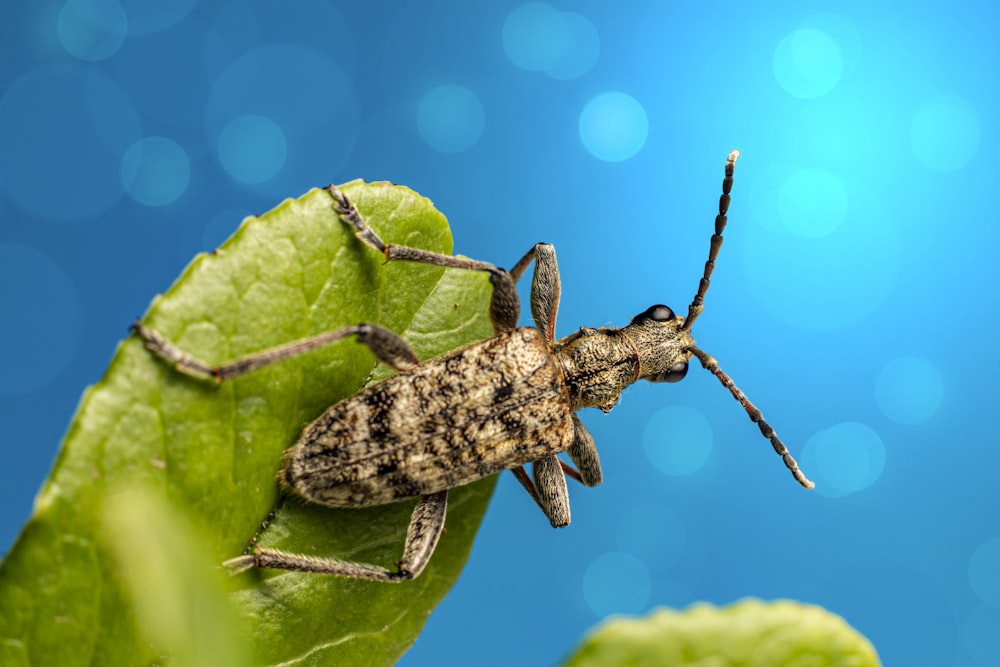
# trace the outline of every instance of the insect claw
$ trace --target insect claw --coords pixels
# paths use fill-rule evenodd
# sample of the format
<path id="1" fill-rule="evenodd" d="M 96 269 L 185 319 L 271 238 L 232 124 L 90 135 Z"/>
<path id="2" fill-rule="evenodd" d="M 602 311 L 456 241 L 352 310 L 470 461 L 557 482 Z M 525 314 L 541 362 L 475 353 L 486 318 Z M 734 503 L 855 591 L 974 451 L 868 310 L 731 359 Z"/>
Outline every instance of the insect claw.
<path id="1" fill-rule="evenodd" d="M 225 561 L 222 565 L 229 570 L 229 574 L 233 576 L 255 568 L 259 567 L 258 558 L 257 554 L 245 554 Z"/>

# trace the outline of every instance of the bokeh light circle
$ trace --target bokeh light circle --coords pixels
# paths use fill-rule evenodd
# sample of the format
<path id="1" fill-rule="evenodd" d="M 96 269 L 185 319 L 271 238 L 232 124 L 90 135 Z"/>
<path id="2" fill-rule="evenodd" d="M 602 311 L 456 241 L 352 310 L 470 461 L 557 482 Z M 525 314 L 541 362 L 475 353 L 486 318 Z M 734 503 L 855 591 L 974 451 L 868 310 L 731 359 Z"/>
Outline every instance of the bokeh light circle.
<path id="1" fill-rule="evenodd" d="M 284 134 L 286 149 L 285 165 L 268 180 L 257 183 L 237 182 L 259 195 L 284 197 L 303 190 L 303 184 L 328 182 L 333 174 L 350 161 L 361 130 L 359 102 L 355 83 L 339 63 L 320 50 L 299 44 L 273 43 L 251 49 L 230 63 L 213 83 L 207 104 L 206 123 L 210 145 L 218 149 L 220 139 L 232 122 L 244 116 L 260 116 L 273 122 Z"/>
<path id="2" fill-rule="evenodd" d="M 619 552 L 612 552 L 600 556 L 589 565 L 583 577 L 583 592 L 585 601 L 594 614 L 602 618 L 608 615 L 618 613 L 636 614 L 645 610 L 651 594 L 651 579 L 649 571 L 643 563 L 630 554 Z"/>
<path id="3" fill-rule="evenodd" d="M 416 121 L 419 134 L 433 149 L 445 153 L 458 153 L 467 150 L 476 144 L 482 134 L 485 123 L 485 114 L 482 102 L 474 92 L 462 86 L 451 84 L 447 84 L 433 88 L 425 94 L 418 105 Z"/>
<path id="4" fill-rule="evenodd" d="M 984 603 L 1000 608 L 1000 539 L 993 539 L 981 545 L 975 550 L 970 558 L 968 566 L 968 580 L 973 591 Z"/>
<path id="5" fill-rule="evenodd" d="M 669 475 L 686 475 L 694 473 L 702 467 L 710 456 L 713 446 L 713 433 L 710 422 L 700 411 L 687 406 L 675 405 L 661 409 L 652 415 L 643 430 L 643 448 L 646 456 L 656 469 Z"/>
<path id="6" fill-rule="evenodd" d="M 979 146 L 981 137 L 981 126 L 980 115 L 975 107 L 965 99 L 954 95 L 939 95 L 926 100 L 919 105 L 912 119 L 910 133 L 911 147 L 918 160 L 931 170 L 942 172 L 953 171 L 964 167 L 971 161 Z"/>
<path id="7" fill-rule="evenodd" d="M 168 204 L 179 198 L 185 191 L 190 181 L 190 161 L 184 150 L 174 141 L 165 137 L 154 136 L 141 139 L 128 148 L 121 160 L 121 178 L 124 188 L 133 199 L 148 206 L 160 206 Z"/>
<path id="8" fill-rule="evenodd" d="M 787 92 L 796 97 L 807 99 L 818 98 L 830 92 L 841 78 L 843 70 L 843 60 L 840 49 L 837 44 L 827 33 L 817 29 L 807 28 L 797 30 L 788 35 L 780 41 L 775 50 L 772 63 L 774 75 L 780 86 Z"/>
<path id="9" fill-rule="evenodd" d="M 753 218 L 753 228 L 742 238 L 736 251 L 742 264 L 742 276 L 755 299 L 770 315 L 799 329 L 812 330 L 842 330 L 872 313 L 882 304 L 899 278 L 900 240 L 896 226 L 898 213 L 866 186 L 838 175 L 838 183 L 820 198 L 839 202 L 841 184 L 848 203 L 843 219 L 816 209 L 807 192 L 798 200 L 796 218 L 805 216 L 792 230 L 782 211 L 782 192 L 788 192 L 787 183 L 795 183 L 794 175 L 802 168 L 784 165 L 768 169 L 750 182 L 745 190 Z M 810 226 L 813 215 L 822 222 L 817 229 Z M 821 237 L 814 233 L 821 230 L 827 233 Z"/>
<path id="10" fill-rule="evenodd" d="M 571 12 L 563 12 L 545 3 L 531 2 L 522 5 L 511 11 L 504 23 L 502 30 L 502 41 L 505 53 L 515 65 L 528 71 L 543 72 L 556 79 L 567 80 L 580 77 L 591 69 L 598 59 L 600 48 L 600 38 L 594 25 L 584 16 Z"/>
<path id="11" fill-rule="evenodd" d="M 975 607 L 965 620 L 963 631 L 963 638 L 967 649 L 979 666 L 986 667 L 994 667 L 1000 663 L 1000 610 L 986 605 L 980 605 Z"/>
<path id="12" fill-rule="evenodd" d="M 937 412 L 941 405 L 944 391 L 942 378 L 935 366 L 926 360 L 909 356 L 905 356 L 890 361 L 880 370 L 875 383 L 876 400 L 883 413 L 890 419 L 898 424 L 913 425 L 927 421 Z"/>
<path id="13" fill-rule="evenodd" d="M 103 213 L 120 200 L 124 193 L 119 178 L 120 158 L 129 145 L 141 137 L 141 125 L 130 100 L 115 82 L 98 70 L 74 63 L 39 67 L 10 82 L 0 98 L 0 185 L 18 207 L 50 222 L 79 222 Z M 53 193 L 58 185 L 58 197 Z"/>
<path id="14" fill-rule="evenodd" d="M 529 71 L 543 71 L 555 65 L 567 49 L 570 40 L 569 31 L 561 11 L 548 4 L 539 2 L 529 2 L 516 8 L 507 16 L 502 29 L 502 41 L 505 53 L 516 66 Z"/>
<path id="15" fill-rule="evenodd" d="M 799 461 L 803 470 L 808 472 L 811 478 L 816 484 L 816 492 L 823 496 L 837 498 L 859 492 L 875 483 L 883 472 L 885 461 L 885 448 L 881 437 L 867 425 L 855 422 L 843 422 L 814 434 L 805 444 Z"/>
<path id="16" fill-rule="evenodd" d="M 139 35 L 145 35 L 163 30 L 174 25 L 182 19 L 198 4 L 199 0 L 120 0 L 129 19 L 129 29 L 132 34 Z"/>
<path id="17" fill-rule="evenodd" d="M 49 257 L 26 245 L 0 242 L 0 301 L 3 305 L 3 315 L 0 319 L 0 363 L 5 371 L 0 374 L 0 398 L 26 395 L 43 387 L 62 371 L 73 358 L 81 340 L 83 325 L 83 306 L 71 277 Z"/>
<path id="18" fill-rule="evenodd" d="M 778 193 L 778 209 L 782 221 L 789 230 L 798 235 L 811 238 L 820 238 L 828 235 L 843 223 L 848 209 L 848 197 L 842 181 L 834 174 L 826 170 L 813 168 L 804 168 L 795 172 L 782 184 Z"/>
<path id="19" fill-rule="evenodd" d="M 64 49 L 76 58 L 87 61 L 103 61 L 118 52 L 125 40 L 128 30 L 128 22 L 124 9 L 116 0 L 68 0 L 62 7 L 57 16 L 56 29 L 59 40 Z"/>
<path id="20" fill-rule="evenodd" d="M 612 91 L 597 95 L 587 103 L 580 114 L 579 123 L 579 136 L 586 149 L 597 158 L 609 162 L 623 161 L 635 155 L 645 144 L 649 129 L 647 115 L 641 104 L 634 98 L 622 92 Z"/>
<path id="21" fill-rule="evenodd" d="M 218 156 L 223 167 L 235 180 L 247 184 L 257 184 L 273 178 L 284 166 L 287 155 L 287 144 L 283 130 L 269 118 L 254 114 L 250 114 L 236 118 L 228 124 L 219 137 L 218 146 Z"/>
<path id="22" fill-rule="evenodd" d="M 544 69 L 545 73 L 553 78 L 561 80 L 569 80 L 578 78 L 590 71 L 597 62 L 600 52 L 600 37 L 595 27 L 585 16 L 572 12 L 562 12 L 563 17 L 569 36 L 569 45 L 551 65 Z"/>
<path id="23" fill-rule="evenodd" d="M 855 22 L 842 15 L 830 12 L 822 12 L 804 19 L 799 25 L 799 29 L 814 29 L 826 34 L 835 44 L 841 57 L 842 65 L 842 78 L 846 77 L 854 72 L 862 61 L 862 57 L 864 49 L 863 40 Z"/>
<path id="24" fill-rule="evenodd" d="M 398 48 L 408 48 L 411 39 L 419 37 L 405 19 L 406 11 L 380 11 L 382 20 L 368 25 L 354 24 L 353 19 L 359 18 L 357 5 L 327 0 L 297 0 L 293 2 L 257 2 L 248 7 L 246 0 L 214 0 L 210 12 L 198 12 L 199 16 L 183 21 L 169 32 L 187 26 L 205 26 L 207 33 L 205 43 L 207 48 L 196 56 L 201 60 L 204 74 L 212 80 L 228 67 L 234 59 L 259 45 L 291 44 L 315 49 L 337 64 L 339 69 L 354 74 L 353 87 L 363 89 L 369 84 L 384 92 L 401 92 L 402 88 L 386 86 L 381 74 L 370 73 L 373 78 L 359 79 L 356 75 L 368 65 L 373 65 L 383 60 L 393 73 L 400 72 L 401 57 Z M 372 28 L 379 34 L 378 49 L 365 48 L 360 71 L 358 42 L 372 46 Z M 430 13 L 422 12 L 422 17 L 440 28 L 442 24 L 433 19 Z M 421 67 L 429 61 L 407 60 L 406 65 Z M 351 29 L 333 29 L 334 25 Z M 415 12 L 419 7 L 411 6 Z"/>

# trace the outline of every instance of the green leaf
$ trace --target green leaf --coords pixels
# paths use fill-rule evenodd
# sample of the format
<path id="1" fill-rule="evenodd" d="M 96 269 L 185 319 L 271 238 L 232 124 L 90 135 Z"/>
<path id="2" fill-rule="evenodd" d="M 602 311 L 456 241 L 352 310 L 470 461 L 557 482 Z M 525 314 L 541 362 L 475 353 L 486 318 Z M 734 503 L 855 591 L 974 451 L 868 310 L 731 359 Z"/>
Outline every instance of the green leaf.
<path id="1" fill-rule="evenodd" d="M 169 508 L 174 521 L 207 538 L 200 548 L 213 566 L 240 553 L 279 498 L 275 475 L 283 451 L 305 425 L 329 405 L 356 392 L 374 372 L 373 355 L 350 340 L 263 369 L 219 386 L 182 376 L 152 357 L 134 335 L 122 342 L 103 380 L 85 392 L 50 478 L 36 500 L 35 513 L 0 566 L 0 665 L 134 665 L 155 662 L 174 647 L 151 644 L 167 638 L 146 636 L 134 619 L 133 596 L 156 595 L 156 589 L 128 579 L 120 533 L 101 524 L 117 513 L 107 500 L 138 487 Z M 258 218 L 249 218 L 215 254 L 198 256 L 166 295 L 156 298 L 144 320 L 191 354 L 215 363 L 310 335 L 364 321 L 378 322 L 405 336 L 422 360 L 492 334 L 486 311 L 490 289 L 485 274 L 406 263 L 385 264 L 381 255 L 360 243 L 334 213 L 327 191 L 314 190 Z M 451 493 L 447 529 L 426 571 L 412 583 L 384 584 L 294 573 L 250 573 L 229 581 L 251 648 L 261 664 L 391 664 L 414 641 L 426 618 L 454 582 L 466 557 L 495 480 L 486 480 Z M 389 566 L 399 558 L 412 502 L 364 510 L 332 510 L 285 499 L 259 542 L 288 550 L 363 560 Z M 452 243 L 446 221 L 427 200 L 405 188 L 356 181 L 342 187 L 384 240 L 447 253 Z"/>
<path id="2" fill-rule="evenodd" d="M 840 617 L 817 606 L 788 601 L 766 602 L 749 598 L 725 608 L 702 603 L 681 612 L 659 608 L 644 618 L 612 618 L 591 631 L 565 667 L 582 667 L 616 665 L 679 667 L 875 667 L 880 664 L 876 652 L 867 639 L 855 631 Z"/>

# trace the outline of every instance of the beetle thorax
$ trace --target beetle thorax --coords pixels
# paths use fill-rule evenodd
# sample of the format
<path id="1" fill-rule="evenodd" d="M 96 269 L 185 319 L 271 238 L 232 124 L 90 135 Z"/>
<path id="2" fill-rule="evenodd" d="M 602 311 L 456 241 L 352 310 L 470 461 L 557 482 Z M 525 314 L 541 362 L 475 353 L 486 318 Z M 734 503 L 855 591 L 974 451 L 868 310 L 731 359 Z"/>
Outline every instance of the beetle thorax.
<path id="1" fill-rule="evenodd" d="M 577 332 L 556 342 L 552 352 L 560 359 L 570 392 L 574 410 L 586 407 L 596 407 L 608 412 L 617 402 L 621 391 L 636 380 L 639 363 L 634 347 L 621 330 L 612 328 L 582 328 Z"/>
<path id="2" fill-rule="evenodd" d="M 561 362 L 570 392 L 574 410 L 586 407 L 597 407 L 606 412 L 613 408 L 625 388 L 641 378 L 655 382 L 679 380 L 684 377 L 694 341 L 687 329 L 683 328 L 684 318 L 676 317 L 666 306 L 654 306 L 632 319 L 629 325 L 621 329 L 609 328 L 582 328 L 574 334 L 555 342 L 553 352 Z"/>

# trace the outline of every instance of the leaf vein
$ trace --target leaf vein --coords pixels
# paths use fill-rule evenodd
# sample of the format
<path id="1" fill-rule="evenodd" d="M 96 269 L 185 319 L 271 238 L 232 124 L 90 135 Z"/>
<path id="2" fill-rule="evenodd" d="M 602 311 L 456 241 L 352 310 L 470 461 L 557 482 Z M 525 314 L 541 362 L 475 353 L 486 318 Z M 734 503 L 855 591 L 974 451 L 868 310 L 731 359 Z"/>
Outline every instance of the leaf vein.
<path id="1" fill-rule="evenodd" d="M 396 617 L 381 629 L 364 632 L 351 632 L 335 640 L 314 646 L 302 654 L 283 662 L 274 664 L 270 667 L 291 667 L 295 665 L 302 664 L 306 660 L 317 653 L 329 649 L 334 648 L 342 644 L 359 639 L 369 639 L 383 636 L 386 630 L 390 627 L 400 622 L 409 612 L 407 609 L 403 609 Z"/>

